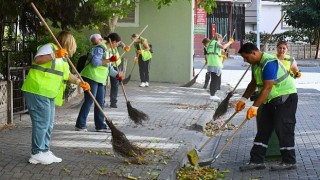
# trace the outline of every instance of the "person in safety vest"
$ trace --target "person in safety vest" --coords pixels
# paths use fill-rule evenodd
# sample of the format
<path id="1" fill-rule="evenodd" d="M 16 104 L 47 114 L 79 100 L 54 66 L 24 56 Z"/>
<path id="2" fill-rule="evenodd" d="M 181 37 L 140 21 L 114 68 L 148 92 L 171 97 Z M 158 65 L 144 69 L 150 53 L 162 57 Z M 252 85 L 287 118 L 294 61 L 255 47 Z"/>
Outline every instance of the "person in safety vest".
<path id="1" fill-rule="evenodd" d="M 105 98 L 105 91 L 106 81 L 109 74 L 114 77 L 115 77 L 121 81 L 124 79 L 110 64 L 110 62 L 116 62 L 118 58 L 111 53 L 111 47 L 107 45 L 103 39 L 100 34 L 94 34 L 90 36 L 90 40 L 93 46 L 89 55 L 89 64 L 84 67 L 80 74 L 85 81 L 89 83 L 91 88 L 91 92 L 101 107 L 103 107 Z M 82 105 L 78 115 L 75 127 L 75 131 L 87 131 L 86 123 L 93 101 L 88 92 L 84 92 L 84 102 Z M 94 118 L 95 130 L 98 132 L 111 132 L 110 128 L 106 124 L 104 116 L 98 107 L 95 104 L 94 109 Z M 117 42 L 114 36 L 110 37 L 112 42 Z"/>
<path id="2" fill-rule="evenodd" d="M 289 72 L 291 76 L 295 78 L 299 78 L 301 77 L 301 73 L 298 68 L 297 63 L 294 58 L 287 54 L 288 46 L 286 41 L 279 41 L 277 44 L 277 53 L 275 54 L 276 56 L 283 64 Z"/>
<path id="3" fill-rule="evenodd" d="M 137 34 L 132 34 L 132 36 L 131 37 L 134 42 L 134 46 L 136 50 L 136 54 L 138 59 L 139 69 L 140 78 L 141 82 L 139 86 L 142 87 L 149 87 L 149 68 L 152 56 L 152 54 L 151 49 L 148 43 L 147 39 L 146 39 L 142 37 Z"/>
<path id="4" fill-rule="evenodd" d="M 202 43 L 204 47 L 203 51 L 204 51 L 205 60 L 205 64 L 207 64 L 207 55 L 206 57 L 207 53 L 207 47 L 210 42 L 210 39 L 208 38 L 204 38 L 202 41 Z M 210 77 L 210 73 L 208 70 L 205 76 L 205 80 L 203 88 L 206 89 L 209 83 Z"/>
<path id="5" fill-rule="evenodd" d="M 244 59 L 244 61 L 250 63 L 252 66 L 252 78 L 240 100 L 237 103 L 235 109 L 238 112 L 244 109 L 246 100 L 250 97 L 257 87 L 258 89 L 258 96 L 253 103 L 253 104 L 247 111 L 246 118 L 249 120 L 258 115 L 257 114 L 258 108 L 260 109 L 259 120 L 257 123 L 257 133 L 255 137 L 253 146 L 250 153 L 250 161 L 247 165 L 240 166 L 239 170 L 243 171 L 266 168 L 264 163 L 264 159 L 268 145 L 269 140 L 273 131 L 275 130 L 279 141 L 282 162 L 276 165 L 271 166 L 271 170 L 275 170 L 296 169 L 295 140 L 295 132 L 296 117 L 295 117 L 298 99 L 297 91 L 294 80 L 281 62 L 273 55 L 261 52 L 253 43 L 245 43 L 238 52 Z"/>
<path id="6" fill-rule="evenodd" d="M 125 46 L 123 42 L 121 41 L 121 37 L 116 33 L 112 33 L 103 39 L 106 41 L 107 47 L 109 47 L 109 51 L 118 58 L 116 62 L 112 62 L 111 65 L 113 68 L 119 72 L 120 66 L 122 66 L 122 62 L 118 51 L 118 46 L 120 45 L 123 47 L 124 51 L 128 52 L 130 49 L 130 47 L 129 46 Z M 110 93 L 110 108 L 117 108 L 118 86 L 119 87 L 120 82 L 118 78 L 111 76 L 110 77 L 110 86 L 111 84 Z M 112 46 L 110 45 L 109 40 L 111 38 L 116 40 L 112 41 Z M 111 51 L 111 47 L 113 47 L 114 52 Z"/>
<path id="7" fill-rule="evenodd" d="M 50 142 L 55 113 L 55 104 L 59 106 L 63 105 L 63 96 L 66 86 L 66 82 L 68 82 L 79 85 L 86 91 L 90 90 L 90 86 L 87 82 L 82 82 L 77 77 L 70 73 L 69 65 L 65 57 L 67 55 L 71 57 L 75 52 L 77 47 L 75 39 L 69 32 L 61 31 L 57 36 L 58 41 L 62 47 L 61 50 L 56 43 L 49 43 L 44 45 L 39 48 L 25 80 L 22 86 L 22 91 L 24 91 L 24 95 L 32 123 L 32 136 L 31 157 L 28 161 L 33 164 L 45 164 L 58 163 L 62 161 L 62 159 L 55 156 L 50 150 Z"/>
<path id="8" fill-rule="evenodd" d="M 222 55 L 222 50 L 223 50 L 229 47 L 234 41 L 233 37 L 229 39 L 229 42 L 223 45 L 221 44 L 222 38 L 221 34 L 215 33 L 212 39 L 209 43 L 206 49 L 207 69 L 208 72 L 210 72 L 211 79 L 210 84 L 210 99 L 216 101 L 220 101 L 221 99 L 215 95 L 216 91 L 220 90 L 221 84 L 221 77 L 224 59 Z"/>

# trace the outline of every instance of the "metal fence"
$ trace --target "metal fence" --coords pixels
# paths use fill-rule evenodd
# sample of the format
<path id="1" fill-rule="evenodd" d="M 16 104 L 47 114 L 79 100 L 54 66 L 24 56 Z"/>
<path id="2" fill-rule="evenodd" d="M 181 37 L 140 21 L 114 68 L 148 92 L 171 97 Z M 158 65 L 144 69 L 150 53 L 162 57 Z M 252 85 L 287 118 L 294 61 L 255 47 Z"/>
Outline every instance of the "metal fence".
<path id="1" fill-rule="evenodd" d="M 317 48 L 316 45 L 298 44 L 289 43 L 288 46 L 288 50 L 287 54 L 291 55 L 291 56 L 296 58 L 297 59 L 315 59 L 316 53 Z M 266 52 L 274 54 L 277 52 L 276 45 L 277 44 L 268 44 L 266 47 Z M 319 54 L 318 57 L 319 59 Z"/>

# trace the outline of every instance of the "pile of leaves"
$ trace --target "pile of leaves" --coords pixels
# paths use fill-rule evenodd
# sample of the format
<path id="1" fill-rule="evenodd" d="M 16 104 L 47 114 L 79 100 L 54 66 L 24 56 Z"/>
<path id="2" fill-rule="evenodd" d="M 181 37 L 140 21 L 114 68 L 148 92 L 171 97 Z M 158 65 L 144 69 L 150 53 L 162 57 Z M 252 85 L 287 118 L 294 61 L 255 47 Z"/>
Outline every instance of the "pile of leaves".
<path id="1" fill-rule="evenodd" d="M 213 107 L 210 103 L 201 105 L 186 104 L 184 103 L 170 103 L 170 105 L 174 105 L 177 106 L 178 109 L 186 109 L 201 110 L 214 110 L 214 105 Z"/>
<path id="2" fill-rule="evenodd" d="M 229 173 L 231 171 L 229 170 L 219 172 L 218 169 L 209 167 L 202 167 L 204 168 L 197 166 L 187 166 L 180 168 L 180 169 L 176 174 L 178 180 L 214 180 L 218 179 L 223 178 L 225 177 L 225 173 Z"/>
<path id="3" fill-rule="evenodd" d="M 220 121 L 216 120 L 218 121 L 211 121 L 207 123 L 206 122 L 205 133 L 207 136 L 212 136 L 216 134 L 220 127 L 223 125 L 224 121 Z M 232 130 L 236 128 L 235 124 L 229 123 L 225 126 L 227 127 L 221 127 L 223 128 L 219 131 Z"/>

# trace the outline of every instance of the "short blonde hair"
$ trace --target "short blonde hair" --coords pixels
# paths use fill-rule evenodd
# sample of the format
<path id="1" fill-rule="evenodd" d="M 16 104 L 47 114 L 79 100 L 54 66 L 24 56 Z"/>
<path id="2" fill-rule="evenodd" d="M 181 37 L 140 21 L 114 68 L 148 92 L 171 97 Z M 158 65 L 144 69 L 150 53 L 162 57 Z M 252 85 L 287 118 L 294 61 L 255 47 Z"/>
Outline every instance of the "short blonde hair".
<path id="1" fill-rule="evenodd" d="M 58 41 L 62 47 L 63 48 L 67 50 L 70 57 L 75 53 L 77 46 L 75 39 L 73 36 L 73 35 L 66 31 L 62 31 L 58 33 L 57 38 Z"/>
<path id="2" fill-rule="evenodd" d="M 215 33 L 212 39 L 214 40 L 218 40 L 218 38 L 222 38 L 222 35 L 218 33 Z"/>

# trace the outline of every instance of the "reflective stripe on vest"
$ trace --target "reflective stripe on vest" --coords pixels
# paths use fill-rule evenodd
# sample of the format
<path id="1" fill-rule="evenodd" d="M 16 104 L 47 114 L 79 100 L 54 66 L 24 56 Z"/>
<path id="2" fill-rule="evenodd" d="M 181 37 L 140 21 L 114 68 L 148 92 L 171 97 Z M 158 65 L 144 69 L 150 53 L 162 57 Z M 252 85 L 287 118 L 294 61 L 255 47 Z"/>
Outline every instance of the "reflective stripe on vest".
<path id="1" fill-rule="evenodd" d="M 103 83 L 101 84 L 106 85 L 106 81 L 108 74 L 108 70 L 107 66 L 109 65 L 102 65 L 94 67 L 91 62 L 81 71 L 81 76 L 88 78 L 98 83 Z M 100 44 L 92 48 L 91 54 L 94 49 L 98 47 L 102 47 L 104 49 L 104 53 L 102 58 L 101 60 L 110 58 L 110 52 L 109 52 L 105 43 L 100 43 Z M 91 57 L 92 59 L 92 56 Z"/>
<path id="2" fill-rule="evenodd" d="M 62 91 L 66 90 L 61 88 L 63 84 L 63 80 L 67 80 L 69 77 L 69 67 L 68 63 L 61 58 L 57 58 L 42 64 L 38 65 L 34 63 L 32 65 L 22 87 L 22 90 L 28 92 L 43 96 L 50 98 L 57 98 L 58 96 L 62 98 L 59 93 L 62 89 Z M 58 48 L 55 44 L 49 43 L 52 47 L 53 52 L 57 50 Z"/>
<path id="3" fill-rule="evenodd" d="M 288 72 L 285 68 L 282 63 L 279 63 L 279 61 L 272 55 L 265 53 L 264 52 L 261 60 L 259 64 L 253 65 L 252 70 L 253 68 L 253 73 L 257 84 L 259 93 L 261 92 L 263 86 L 262 73 L 263 70 L 267 63 L 274 61 L 278 61 L 278 67 L 277 77 L 275 80 L 271 91 L 264 103 L 268 102 L 274 98 L 284 95 L 295 93 L 297 92 L 295 85 L 295 84 L 292 77 L 290 77 Z"/>
<path id="4" fill-rule="evenodd" d="M 291 67 L 294 61 L 293 57 L 292 59 L 290 55 L 284 55 L 284 60 L 281 61 L 284 66 L 288 72 L 289 72 L 292 77 L 294 73 L 292 72 Z M 277 54 L 274 55 L 277 57 Z"/>
<path id="5" fill-rule="evenodd" d="M 217 46 L 217 42 L 216 40 L 212 40 L 208 46 L 207 47 L 207 65 L 210 66 L 223 67 L 223 60 L 221 56 L 221 48 Z"/>

